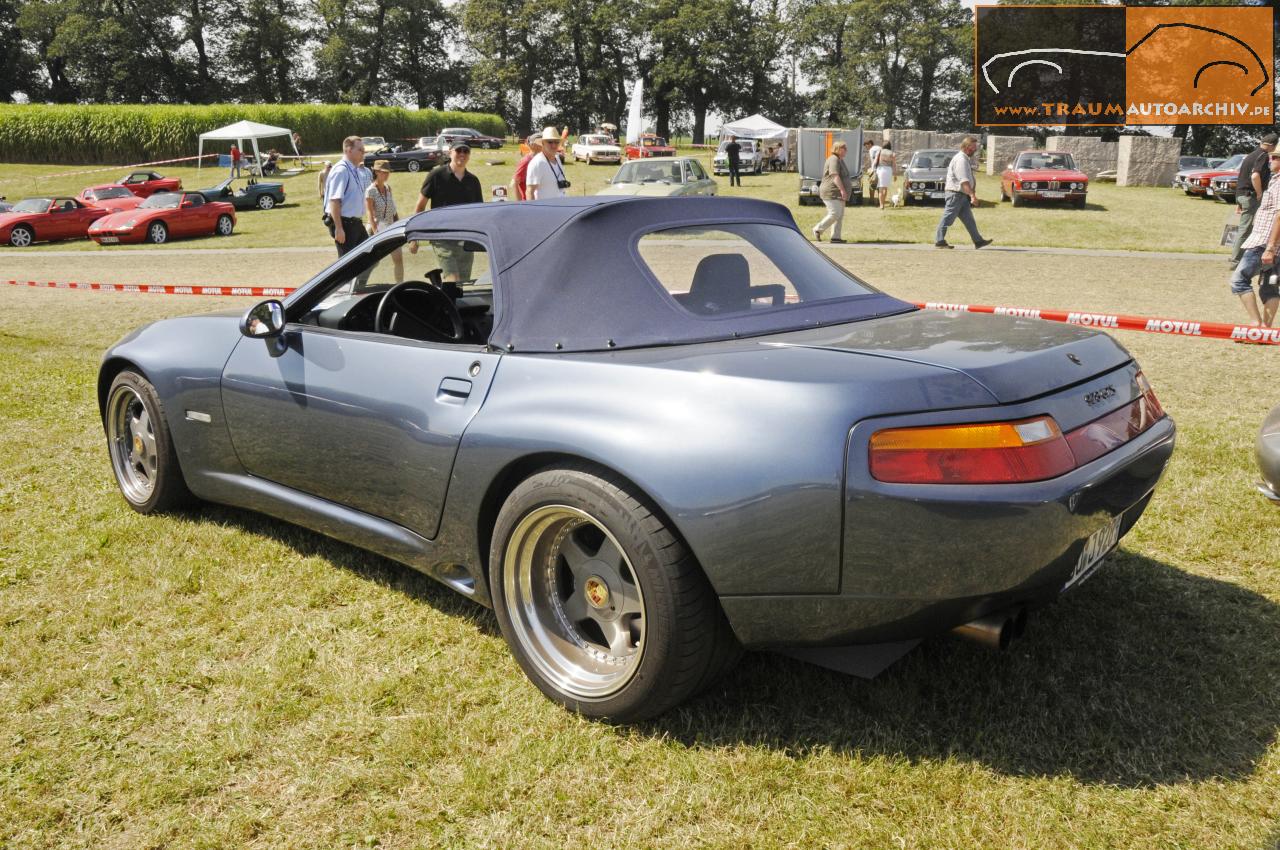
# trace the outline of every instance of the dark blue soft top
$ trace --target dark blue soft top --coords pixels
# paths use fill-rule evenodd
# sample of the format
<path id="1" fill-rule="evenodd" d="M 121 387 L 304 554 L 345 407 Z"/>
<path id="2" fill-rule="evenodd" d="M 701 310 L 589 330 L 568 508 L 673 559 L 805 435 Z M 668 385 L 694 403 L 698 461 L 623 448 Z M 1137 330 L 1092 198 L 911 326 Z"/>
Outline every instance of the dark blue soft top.
<path id="1" fill-rule="evenodd" d="M 798 230 L 790 213 L 782 204 L 749 199 L 706 197 L 691 198 L 568 197 L 542 201 L 467 204 L 419 213 L 406 223 L 406 239 L 429 239 L 451 234 L 474 234 L 487 246 L 494 275 L 496 324 L 489 341 L 502 349 L 524 352 L 587 351 L 690 343 L 782 332 L 910 311 L 913 305 L 880 292 L 728 317 L 701 317 L 680 307 L 642 261 L 636 247 L 639 237 L 656 230 L 737 223 L 775 224 Z"/>

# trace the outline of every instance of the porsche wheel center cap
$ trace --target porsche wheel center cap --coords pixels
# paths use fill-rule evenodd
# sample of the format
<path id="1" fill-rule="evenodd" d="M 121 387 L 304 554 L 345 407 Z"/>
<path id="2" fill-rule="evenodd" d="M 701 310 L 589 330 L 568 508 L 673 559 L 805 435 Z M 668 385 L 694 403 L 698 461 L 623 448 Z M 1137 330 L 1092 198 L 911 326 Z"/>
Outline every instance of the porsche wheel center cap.
<path id="1" fill-rule="evenodd" d="M 593 575 L 584 584 L 584 594 L 589 604 L 596 609 L 602 609 L 608 606 L 611 595 L 607 584 L 601 577 Z"/>
<path id="2" fill-rule="evenodd" d="M 143 451 L 143 441 L 139 435 L 134 435 L 133 445 L 134 451 L 140 455 Z"/>

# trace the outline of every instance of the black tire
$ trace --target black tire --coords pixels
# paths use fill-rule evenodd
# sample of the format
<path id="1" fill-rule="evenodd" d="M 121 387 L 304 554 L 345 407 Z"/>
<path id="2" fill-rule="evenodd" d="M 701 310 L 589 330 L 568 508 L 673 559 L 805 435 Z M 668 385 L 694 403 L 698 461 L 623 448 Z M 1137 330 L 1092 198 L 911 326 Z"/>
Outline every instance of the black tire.
<path id="1" fill-rule="evenodd" d="M 1010 200 L 1009 195 L 1005 191 L 1002 184 L 1000 194 L 1000 202 L 1006 202 Z"/>
<path id="2" fill-rule="evenodd" d="M 1013 207 L 1018 207 L 1022 206 L 1026 203 L 1020 196 L 1015 193 L 1011 194 L 1011 203 Z"/>
<path id="3" fill-rule="evenodd" d="M 905 207 L 911 205 L 911 198 L 910 194 L 904 191 L 902 195 L 902 205 Z"/>
<path id="4" fill-rule="evenodd" d="M 273 195 L 269 194 L 263 194 L 258 197 L 257 204 L 258 208 L 265 211 L 271 209 L 276 205 L 276 201 Z"/>
<path id="5" fill-rule="evenodd" d="M 221 214 L 217 220 L 214 231 L 215 235 L 222 236 L 230 236 L 234 228 L 234 221 L 230 215 L 226 214 Z"/>
<path id="6" fill-rule="evenodd" d="M 153 385 L 137 372 L 124 370 L 115 377 L 108 392 L 104 418 L 104 424 L 113 471 L 122 494 L 129 505 L 139 513 L 148 514 L 170 511 L 190 504 L 194 499 L 184 480 L 167 422 L 163 406 Z M 124 426 L 137 422 L 136 413 L 146 425 L 136 436 Z"/>
<path id="7" fill-rule="evenodd" d="M 691 553 L 644 499 L 625 482 L 592 467 L 572 465 L 541 470 L 518 485 L 505 502 L 497 518 L 492 539 L 489 570 L 493 602 L 504 638 L 527 677 L 550 699 L 585 716 L 627 724 L 659 715 L 708 687 L 735 663 L 741 652 L 710 585 Z M 567 601 L 548 604 L 555 616 L 538 617 L 524 603 L 538 592 L 520 579 L 523 575 L 561 576 L 558 587 L 580 593 L 566 557 L 554 547 L 585 528 L 615 541 L 638 588 L 643 631 L 623 679 L 609 691 L 590 697 L 551 680 L 545 671 L 547 654 L 539 647 L 534 630 L 543 627 L 556 634 L 545 645 L 568 645 L 570 652 L 581 651 L 563 641 L 582 640 L 574 635 L 559 635 L 569 621 Z M 592 521 L 560 527 L 536 524 L 548 512 L 579 511 Z M 553 548 L 537 549 L 529 534 L 538 533 L 543 544 L 554 537 Z M 622 595 L 614 589 L 605 593 L 609 606 Z"/>
<path id="8" fill-rule="evenodd" d="M 1087 199 L 1083 198 L 1073 200 L 1073 205 L 1078 209 L 1084 209 L 1086 205 L 1086 200 Z"/>
<path id="9" fill-rule="evenodd" d="M 152 222 L 148 226 L 146 241 L 155 244 L 163 244 L 167 242 L 169 235 L 167 225 L 162 222 Z"/>
<path id="10" fill-rule="evenodd" d="M 417 160 L 408 160 L 407 165 L 407 170 L 410 172 L 415 173 L 419 172 L 421 168 L 421 163 Z"/>
<path id="11" fill-rule="evenodd" d="M 11 231 L 9 240 L 9 244 L 14 247 L 29 247 L 35 240 L 34 230 L 27 225 L 16 225 Z"/>

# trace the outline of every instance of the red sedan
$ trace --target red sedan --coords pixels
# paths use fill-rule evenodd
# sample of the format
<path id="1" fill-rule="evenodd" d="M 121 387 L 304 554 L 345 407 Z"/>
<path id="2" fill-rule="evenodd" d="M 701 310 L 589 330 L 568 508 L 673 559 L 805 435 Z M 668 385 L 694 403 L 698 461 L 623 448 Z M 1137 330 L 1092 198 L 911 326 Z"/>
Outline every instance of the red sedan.
<path id="1" fill-rule="evenodd" d="M 1085 206 L 1089 178 L 1076 167 L 1071 153 L 1040 151 L 1025 151 L 1018 154 L 1016 160 L 1001 174 L 1001 200 L 1011 200 L 1015 207 L 1028 200 L 1068 201 L 1078 207 Z"/>
<path id="2" fill-rule="evenodd" d="M 148 198 L 137 209 L 113 213 L 95 222 L 89 229 L 88 236 L 100 244 L 131 243 L 149 242 L 155 244 L 162 244 L 176 237 L 211 235 L 230 236 L 236 221 L 234 207 L 228 203 L 207 201 L 200 193 L 161 193 Z"/>
<path id="3" fill-rule="evenodd" d="M 157 193 L 166 192 L 177 192 L 182 190 L 181 180 L 177 178 L 166 178 L 154 171 L 136 171 L 127 175 L 118 181 L 118 185 L 122 185 L 135 195 L 146 198 Z"/>
<path id="4" fill-rule="evenodd" d="M 643 134 L 636 142 L 628 143 L 625 148 L 624 155 L 627 160 L 652 157 L 666 157 L 675 156 L 677 152 L 674 146 L 668 144 L 666 139 L 652 134 Z"/>
<path id="5" fill-rule="evenodd" d="M 101 186 L 87 187 L 77 196 L 77 200 L 88 206 L 102 208 L 113 212 L 132 209 L 142 203 L 143 198 L 135 194 L 125 187 L 118 184 L 110 184 Z"/>
<path id="6" fill-rule="evenodd" d="M 10 211 L 0 214 L 0 243 L 6 243 L 15 247 L 26 247 L 37 241 L 55 241 L 65 239 L 84 238 L 91 224 L 108 214 L 107 210 L 88 206 L 73 198 L 56 197 L 52 198 L 30 198 L 17 203 Z"/>

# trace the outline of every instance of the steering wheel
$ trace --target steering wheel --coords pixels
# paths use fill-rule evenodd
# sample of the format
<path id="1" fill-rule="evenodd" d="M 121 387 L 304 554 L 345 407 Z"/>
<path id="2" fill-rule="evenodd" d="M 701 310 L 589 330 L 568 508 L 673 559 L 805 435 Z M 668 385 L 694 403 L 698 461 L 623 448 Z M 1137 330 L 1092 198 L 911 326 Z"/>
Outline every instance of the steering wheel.
<path id="1" fill-rule="evenodd" d="M 403 336 L 407 336 L 419 328 L 428 335 L 426 339 L 445 342 L 459 342 L 463 340 L 465 331 L 461 317 L 452 298 L 438 284 L 424 281 L 405 281 L 387 290 L 380 302 L 374 320 L 374 332 L 379 333 L 396 333 L 398 324 Z M 448 322 L 448 327 L 441 322 L 441 317 Z"/>

